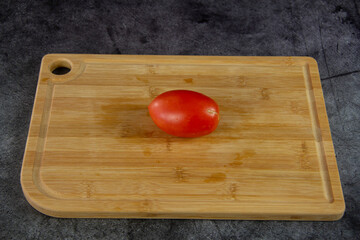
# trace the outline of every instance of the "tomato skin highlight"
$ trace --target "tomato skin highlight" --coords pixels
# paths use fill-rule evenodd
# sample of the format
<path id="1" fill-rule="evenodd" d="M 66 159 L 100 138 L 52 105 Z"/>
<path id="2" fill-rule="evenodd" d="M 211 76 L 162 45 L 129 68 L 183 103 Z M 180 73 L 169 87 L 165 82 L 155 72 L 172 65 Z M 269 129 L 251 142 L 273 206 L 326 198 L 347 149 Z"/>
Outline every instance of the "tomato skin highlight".
<path id="1" fill-rule="evenodd" d="M 219 122 L 219 108 L 216 102 L 208 96 L 197 92 L 186 90 L 174 90 L 172 91 L 164 92 L 155 98 L 148 107 L 151 118 L 158 127 L 167 133 L 179 137 L 200 137 L 209 134 L 215 130 Z"/>

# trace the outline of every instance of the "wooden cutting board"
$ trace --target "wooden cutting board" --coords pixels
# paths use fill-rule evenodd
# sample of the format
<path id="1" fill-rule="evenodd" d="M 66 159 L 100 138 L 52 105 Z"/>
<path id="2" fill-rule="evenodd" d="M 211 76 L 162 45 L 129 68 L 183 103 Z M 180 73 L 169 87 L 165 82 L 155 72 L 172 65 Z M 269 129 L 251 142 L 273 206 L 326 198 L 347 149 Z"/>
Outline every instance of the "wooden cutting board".
<path id="1" fill-rule="evenodd" d="M 316 60 L 306 57 L 220 57 L 198 56 L 151 56 L 51 54 L 43 58 L 21 175 L 21 183 L 26 198 L 33 207 L 45 214 L 58 217 L 123 218 L 181 218 L 295 220 L 336 220 L 342 217 L 345 207 Z M 186 89 L 200 92 L 213 98 L 220 107 L 220 122 L 216 131 L 204 137 L 189 139 L 173 137 L 159 130 L 149 116 L 147 105 L 160 93 L 175 89 Z M 66 67 L 72 69 L 68 74 L 56 75 L 51 72 L 58 67 Z"/>

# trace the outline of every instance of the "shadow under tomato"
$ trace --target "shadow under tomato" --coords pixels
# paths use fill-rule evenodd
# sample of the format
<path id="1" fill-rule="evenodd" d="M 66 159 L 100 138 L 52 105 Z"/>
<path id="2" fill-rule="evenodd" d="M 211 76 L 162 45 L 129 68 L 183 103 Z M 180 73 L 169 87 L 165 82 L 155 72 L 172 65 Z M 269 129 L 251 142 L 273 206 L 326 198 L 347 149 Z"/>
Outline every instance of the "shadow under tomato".
<path id="1" fill-rule="evenodd" d="M 159 138 L 167 138 L 172 137 L 161 130 L 155 125 L 150 116 L 148 110 L 147 105 L 143 104 L 134 104 L 124 103 L 119 99 L 112 99 L 111 103 L 107 104 L 103 104 L 101 107 L 101 111 L 97 116 L 99 125 L 101 125 L 101 129 L 106 133 L 119 138 L 150 138 L 154 137 Z"/>

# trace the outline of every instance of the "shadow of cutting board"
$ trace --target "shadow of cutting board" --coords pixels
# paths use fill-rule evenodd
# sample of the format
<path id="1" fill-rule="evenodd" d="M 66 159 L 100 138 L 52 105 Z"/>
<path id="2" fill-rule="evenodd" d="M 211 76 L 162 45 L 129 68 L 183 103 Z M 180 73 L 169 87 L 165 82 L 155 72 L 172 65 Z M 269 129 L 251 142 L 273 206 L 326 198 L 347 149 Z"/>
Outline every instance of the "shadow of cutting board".
<path id="1" fill-rule="evenodd" d="M 306 57 L 235 57 L 100 55 L 50 54 L 43 58 L 21 175 L 21 183 L 26 198 L 33 207 L 45 214 L 58 217 L 120 218 L 180 218 L 298 220 L 335 220 L 342 217 L 345 208 L 316 60 Z M 213 98 L 220 107 L 220 122 L 216 131 L 204 137 L 189 139 L 173 137 L 159 130 L 148 115 L 147 105 L 160 93 L 174 89 L 186 89 L 200 92 Z M 60 67 L 66 67 L 72 70 L 65 75 L 56 75 L 51 72 Z"/>

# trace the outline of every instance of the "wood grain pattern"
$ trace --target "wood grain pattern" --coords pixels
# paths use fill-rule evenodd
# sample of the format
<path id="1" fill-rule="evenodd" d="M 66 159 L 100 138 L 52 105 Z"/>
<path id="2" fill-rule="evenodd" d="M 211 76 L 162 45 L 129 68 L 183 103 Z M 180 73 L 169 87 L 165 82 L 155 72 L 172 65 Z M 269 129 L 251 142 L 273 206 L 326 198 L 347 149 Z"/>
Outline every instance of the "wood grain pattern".
<path id="1" fill-rule="evenodd" d="M 50 54 L 43 58 L 21 175 L 21 183 L 26 198 L 33 207 L 48 215 L 59 217 L 159 218 L 259 219 L 272 220 L 336 220 L 342 217 L 345 207 L 316 61 L 307 57 L 220 57 L 190 56 L 82 55 L 70 54 Z M 219 104 L 221 117 L 217 130 L 208 136 L 190 139 L 179 138 L 168 135 L 156 127 L 149 116 L 147 106 L 159 93 L 175 89 L 185 89 L 197 91 L 212 97 Z M 70 72 L 64 75 L 53 75 L 52 70 L 60 66 L 71 68 Z"/>

